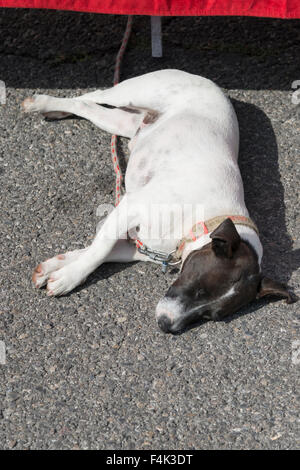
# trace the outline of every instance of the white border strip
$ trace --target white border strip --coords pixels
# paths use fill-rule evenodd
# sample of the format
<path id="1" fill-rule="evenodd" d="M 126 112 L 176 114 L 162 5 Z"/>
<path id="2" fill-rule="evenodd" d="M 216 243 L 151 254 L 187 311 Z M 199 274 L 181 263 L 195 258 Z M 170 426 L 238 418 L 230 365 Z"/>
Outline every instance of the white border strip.
<path id="1" fill-rule="evenodd" d="M 6 89 L 5 82 L 1 80 L 0 81 L 0 105 L 5 105 L 6 103 Z"/>
<path id="2" fill-rule="evenodd" d="M 0 340 L 0 365 L 5 365 L 6 363 L 6 349 L 5 342 Z"/>

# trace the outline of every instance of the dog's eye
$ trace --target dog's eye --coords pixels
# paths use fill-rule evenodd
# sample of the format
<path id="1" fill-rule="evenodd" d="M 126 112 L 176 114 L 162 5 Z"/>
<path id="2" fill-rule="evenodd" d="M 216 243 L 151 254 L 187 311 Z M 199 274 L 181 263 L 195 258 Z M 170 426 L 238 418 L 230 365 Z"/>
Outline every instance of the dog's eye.
<path id="1" fill-rule="evenodd" d="M 236 275 L 233 280 L 234 283 L 238 283 L 239 282 L 244 278 L 246 277 L 242 274 L 244 273 L 239 273 L 241 274 Z"/>

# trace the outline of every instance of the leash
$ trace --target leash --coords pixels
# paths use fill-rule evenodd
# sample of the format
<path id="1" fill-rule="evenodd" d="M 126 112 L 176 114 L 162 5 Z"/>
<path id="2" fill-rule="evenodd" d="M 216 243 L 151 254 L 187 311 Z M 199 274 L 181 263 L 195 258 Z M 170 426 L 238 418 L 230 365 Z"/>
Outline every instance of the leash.
<path id="1" fill-rule="evenodd" d="M 112 134 L 111 143 L 111 154 L 114 170 L 116 175 L 115 188 L 115 207 L 117 207 L 120 202 L 122 189 L 122 182 L 123 178 L 118 155 L 117 150 L 117 136 Z M 133 16 L 128 16 L 127 23 L 121 46 L 117 55 L 116 59 L 113 83 L 114 86 L 118 84 L 120 80 L 120 74 L 121 64 L 128 42 L 131 33 L 133 20 Z"/>
<path id="2" fill-rule="evenodd" d="M 138 250 L 153 260 L 162 263 L 162 268 L 163 272 L 166 272 L 168 266 L 179 264 L 181 260 L 171 263 L 172 258 L 176 250 L 168 254 L 160 251 L 152 250 L 144 245 L 140 240 L 136 239 L 134 241 Z M 117 151 L 117 136 L 112 134 L 111 141 L 111 156 L 116 177 L 115 184 L 115 208 L 120 203 L 122 190 L 122 182 L 123 178 Z M 130 14 L 127 19 L 127 23 L 122 42 L 116 58 L 113 82 L 114 87 L 120 82 L 120 74 L 121 64 L 128 42 L 132 28 L 133 18 Z"/>
<path id="3" fill-rule="evenodd" d="M 176 261 L 173 259 L 176 253 L 177 249 L 176 249 L 169 253 L 167 253 L 157 250 L 153 250 L 143 244 L 141 245 L 139 244 L 143 243 L 139 240 L 135 240 L 136 245 L 139 252 L 147 256 L 154 261 L 158 262 L 162 264 L 162 273 L 166 273 L 168 267 L 173 267 L 181 263 L 181 258 Z"/>

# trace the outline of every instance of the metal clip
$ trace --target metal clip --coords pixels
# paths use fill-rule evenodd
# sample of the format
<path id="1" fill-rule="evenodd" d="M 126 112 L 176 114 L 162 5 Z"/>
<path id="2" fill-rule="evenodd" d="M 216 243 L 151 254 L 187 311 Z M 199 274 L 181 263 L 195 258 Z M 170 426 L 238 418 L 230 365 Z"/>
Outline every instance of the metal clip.
<path id="1" fill-rule="evenodd" d="M 144 245 L 140 247 L 138 247 L 138 251 L 152 259 L 152 260 L 157 262 L 162 263 L 162 273 L 166 273 L 168 267 L 170 266 L 174 266 L 180 263 L 182 261 L 180 260 L 175 262 L 171 262 L 173 255 L 176 251 L 177 250 L 174 250 L 168 254 L 157 250 L 152 250 Z"/>
<path id="2" fill-rule="evenodd" d="M 167 270 L 168 266 L 168 264 L 165 260 L 163 263 L 162 261 L 162 272 L 165 274 Z"/>

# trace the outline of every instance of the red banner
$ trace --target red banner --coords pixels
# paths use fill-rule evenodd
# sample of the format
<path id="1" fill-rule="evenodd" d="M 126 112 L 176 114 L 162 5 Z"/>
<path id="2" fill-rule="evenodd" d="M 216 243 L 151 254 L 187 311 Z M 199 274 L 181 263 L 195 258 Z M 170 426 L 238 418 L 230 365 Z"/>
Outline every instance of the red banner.
<path id="1" fill-rule="evenodd" d="M 240 16 L 250 16 L 284 18 L 300 18 L 300 0 L 19 0 L 0 0 L 0 7 L 39 8 L 80 11 L 85 12 L 105 13 L 110 14 L 176 16 L 225 16 L 229 15 Z"/>

